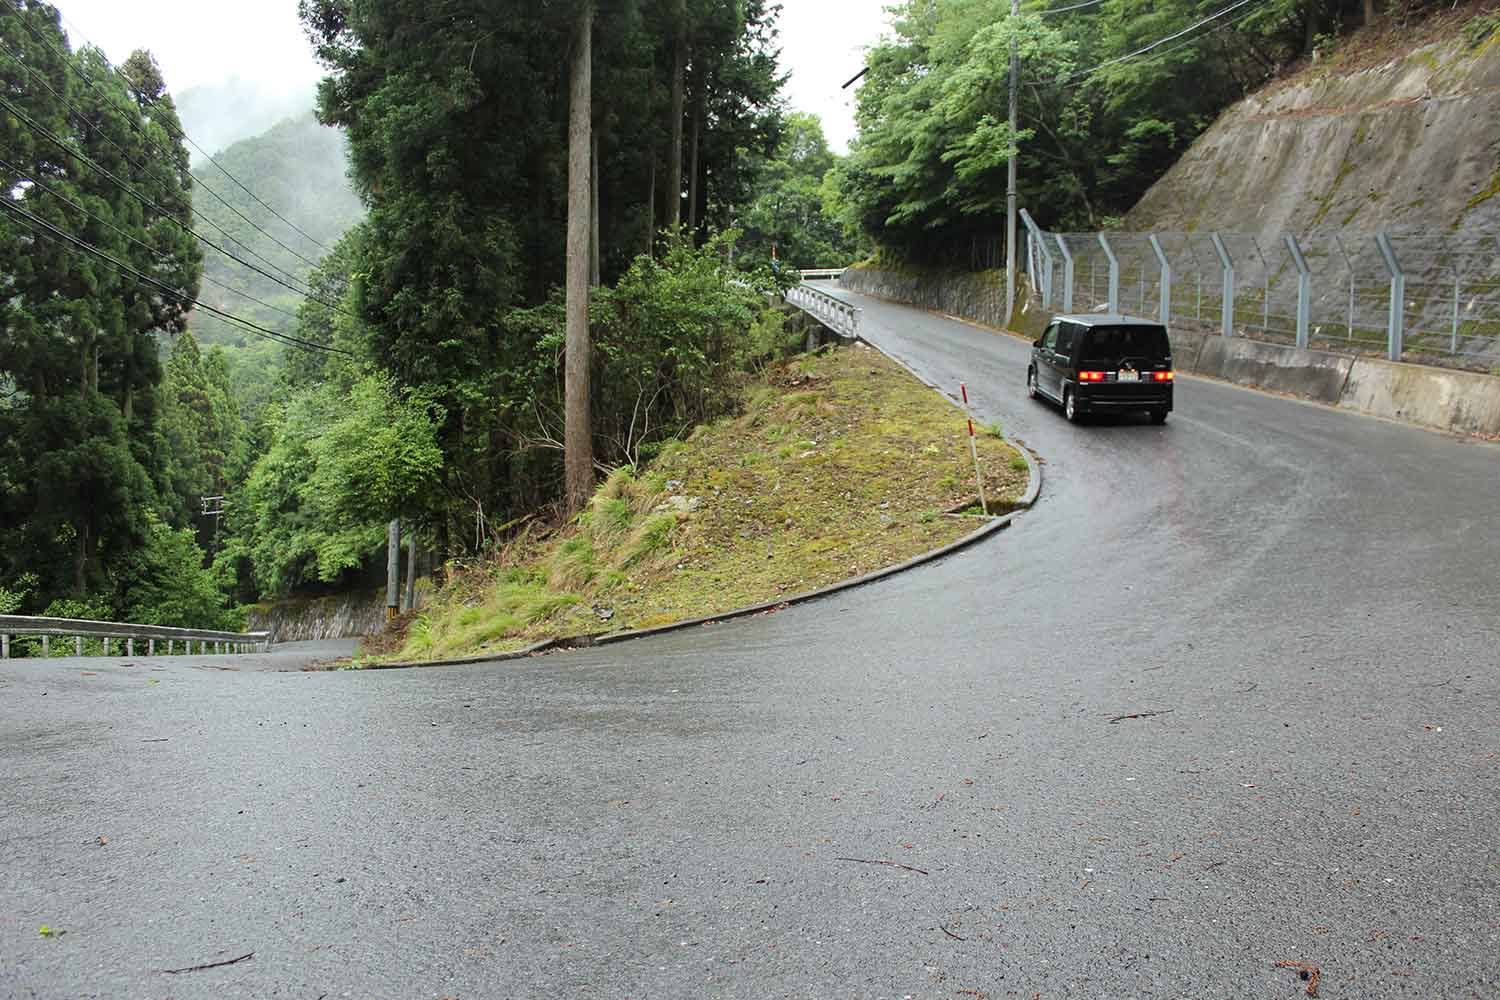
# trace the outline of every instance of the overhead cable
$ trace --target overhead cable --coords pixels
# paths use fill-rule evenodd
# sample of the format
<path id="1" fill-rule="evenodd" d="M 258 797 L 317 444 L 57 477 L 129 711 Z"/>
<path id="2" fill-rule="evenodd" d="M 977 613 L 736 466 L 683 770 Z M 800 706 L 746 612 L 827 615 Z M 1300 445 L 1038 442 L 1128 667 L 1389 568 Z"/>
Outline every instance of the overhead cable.
<path id="1" fill-rule="evenodd" d="M 1063 7 L 1032 11 L 1027 13 L 1035 13 L 1044 16 L 1059 14 L 1096 6 L 1106 1 L 1104 0 L 1085 0 L 1085 2 Z"/>
<path id="2" fill-rule="evenodd" d="M 186 134 L 179 123 L 163 122 L 164 128 L 176 138 L 187 142 L 237 186 L 275 217 L 314 245 L 327 252 L 329 248 L 285 217 L 251 190 Z M 85 83 L 107 101 L 108 97 L 100 92 L 94 81 L 71 59 L 44 36 L 38 33 L 34 26 L 22 16 L 23 25 L 30 34 L 64 60 Z M 251 220 L 207 185 L 200 180 L 198 185 L 202 187 L 243 220 L 283 248 L 311 266 L 315 266 L 315 262 L 309 260 L 295 250 L 282 243 L 267 231 Z M 127 88 L 131 90 L 129 82 L 109 60 L 97 46 L 93 46 L 79 31 L 79 37 L 98 51 L 106 63 L 119 75 Z M 19 11 L 19 0 L 9 0 L 17 7 L 11 8 Z M 139 124 L 130 118 L 130 124 L 139 130 Z M 153 141 L 142 132 L 149 143 Z M 152 105 L 158 102 L 152 100 Z"/>
<path id="3" fill-rule="evenodd" d="M 320 298 L 309 290 L 290 283 L 266 271 L 225 249 L 184 223 L 157 202 L 135 190 L 132 186 L 79 150 L 73 147 L 4 98 L 0 96 L 0 106 L 9 111 L 35 133 L 44 137 L 64 151 L 94 169 L 143 205 L 152 209 L 183 231 L 227 257 L 303 297 L 346 315 L 352 315 L 337 305 Z"/>
<path id="4" fill-rule="evenodd" d="M 1133 51 L 1105 61 L 1083 70 L 1052 80 L 1036 80 L 1027 82 L 1038 84 L 1049 83 L 1058 84 L 1066 84 L 1092 75 L 1102 70 L 1148 53 L 1169 42 L 1177 40 L 1226 15 L 1255 2 L 1255 0 L 1236 0 L 1238 1 L 1205 18 L 1189 26 Z M 1226 22 L 1222 27 L 1234 22 Z M 1248 17 L 1252 11 L 1243 15 Z M 1197 41 L 1196 37 L 1188 41 Z"/>
<path id="5" fill-rule="evenodd" d="M 351 352 L 280 333 L 207 304 L 119 260 L 89 243 L 74 236 L 19 206 L 8 198 L 0 197 L 0 206 L 32 223 L 30 229 L 35 235 L 44 237 L 69 248 L 76 254 L 82 253 L 103 260 L 121 273 L 172 297 L 182 303 L 194 306 L 262 337 L 303 349 L 352 356 Z"/>
<path id="6" fill-rule="evenodd" d="M 162 259 L 170 260 L 170 254 L 148 244 L 116 223 L 104 218 L 41 180 L 32 176 L 19 167 L 0 157 L 0 165 L 44 192 L 51 195 L 70 207 L 112 230 L 134 244 Z M 267 302 L 255 296 L 203 274 L 201 280 L 294 320 L 299 320 L 298 315 Z"/>

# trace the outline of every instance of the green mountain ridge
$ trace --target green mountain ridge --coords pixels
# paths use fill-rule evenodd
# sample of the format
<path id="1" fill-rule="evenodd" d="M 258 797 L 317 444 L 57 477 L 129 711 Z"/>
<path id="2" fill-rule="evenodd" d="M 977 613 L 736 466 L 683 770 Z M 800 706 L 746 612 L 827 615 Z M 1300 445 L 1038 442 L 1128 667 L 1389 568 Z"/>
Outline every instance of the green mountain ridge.
<path id="1" fill-rule="evenodd" d="M 293 332 L 293 316 L 304 299 L 268 274 L 290 285 L 304 285 L 315 263 L 364 215 L 363 207 L 346 174 L 347 142 L 340 131 L 319 125 L 311 114 L 282 121 L 260 136 L 235 143 L 214 157 L 214 161 L 254 194 L 254 198 L 210 162 L 194 168 L 194 211 L 198 231 L 265 273 L 261 273 L 205 247 L 204 278 L 199 297 L 204 303 L 278 332 Z M 190 317 L 190 327 L 204 343 L 245 346 L 257 336 L 200 310 Z"/>

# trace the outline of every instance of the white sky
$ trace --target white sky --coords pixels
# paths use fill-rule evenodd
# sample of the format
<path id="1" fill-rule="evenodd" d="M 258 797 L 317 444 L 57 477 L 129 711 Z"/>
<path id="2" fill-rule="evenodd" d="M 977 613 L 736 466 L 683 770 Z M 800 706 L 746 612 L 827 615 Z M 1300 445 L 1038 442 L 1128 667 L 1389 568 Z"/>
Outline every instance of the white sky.
<path id="1" fill-rule="evenodd" d="M 176 93 L 204 84 L 222 83 L 235 75 L 258 84 L 274 95 L 306 90 L 321 74 L 296 15 L 297 0 L 56 0 L 75 47 L 87 41 L 100 46 L 116 64 L 137 48 L 149 48 L 162 68 L 170 90 Z M 839 87 L 863 66 L 863 50 L 881 35 L 888 19 L 883 9 L 886 0 L 786 0 L 780 21 L 783 70 L 792 74 L 784 91 L 792 108 L 819 114 L 832 148 L 843 153 L 854 134 L 852 88 L 842 92 Z"/>

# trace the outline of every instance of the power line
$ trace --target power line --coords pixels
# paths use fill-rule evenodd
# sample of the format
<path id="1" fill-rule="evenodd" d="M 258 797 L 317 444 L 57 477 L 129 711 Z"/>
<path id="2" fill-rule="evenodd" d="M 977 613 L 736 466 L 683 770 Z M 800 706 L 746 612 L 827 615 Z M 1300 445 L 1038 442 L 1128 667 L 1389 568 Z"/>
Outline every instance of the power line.
<path id="1" fill-rule="evenodd" d="M 89 87 L 107 105 L 122 113 L 127 125 L 143 139 L 151 149 L 171 163 L 172 153 L 162 148 L 128 110 L 118 107 L 77 64 L 76 60 L 55 47 L 23 18 L 23 24 L 31 35 L 59 56 Z M 4 49 L 26 69 L 28 77 L 39 80 L 44 88 L 67 107 L 70 111 L 112 145 L 138 170 L 143 168 L 79 109 L 77 105 L 58 92 L 39 74 L 33 74 L 26 62 L 8 46 L 0 42 L 0 49 Z M 201 180 L 199 186 L 256 231 L 285 251 L 311 267 L 315 267 L 316 263 L 281 241 L 257 224 Z M 249 253 L 285 274 L 291 275 L 240 241 L 236 241 Z M 227 237 L 229 233 L 211 219 L 206 219 Z"/>
<path id="2" fill-rule="evenodd" d="M 268 339 L 304 349 L 353 356 L 351 352 L 274 331 L 207 304 L 144 273 L 90 244 L 66 232 L 16 204 L 8 198 L 0 197 L 0 206 L 32 223 L 30 230 L 34 234 L 73 248 L 75 253 L 82 252 L 105 261 L 117 270 L 141 283 L 151 286 L 183 303 L 192 305 Z"/>
<path id="3" fill-rule="evenodd" d="M 1106 0 L 1085 0 L 1085 2 L 1058 8 L 1045 9 L 1029 12 L 1038 14 L 1043 16 L 1052 15 L 1074 11 L 1099 5 Z"/>
<path id="4" fill-rule="evenodd" d="M 157 202 L 141 194 L 106 168 L 70 145 L 1 96 L 0 106 L 11 112 L 34 132 L 46 138 L 68 154 L 80 160 L 105 177 L 143 205 L 150 208 L 182 230 L 227 257 L 303 297 L 346 315 L 351 315 L 340 307 L 317 296 L 308 290 L 289 283 L 237 256 L 183 223 Z M 266 261 L 268 265 L 295 279 L 291 274 Z M 209 220 L 227 237 L 227 232 Z M 265 260 L 253 251 L 246 248 L 253 255 Z"/>
<path id="5" fill-rule="evenodd" d="M 163 259 L 171 259 L 169 254 L 146 243 L 122 227 L 74 201 L 65 194 L 27 173 L 21 168 L 0 157 L 0 165 L 76 210 L 114 231 L 132 243 Z M 301 319 L 297 315 L 203 274 L 201 280 L 294 320 Z"/>
<path id="6" fill-rule="evenodd" d="M 182 130 L 179 123 L 163 122 L 168 132 L 191 145 L 222 173 L 249 196 L 283 223 L 316 246 L 326 252 L 329 248 L 286 218 L 257 195 L 204 150 Z M 23 25 L 30 34 L 64 60 L 85 83 L 105 100 L 109 100 L 75 61 L 59 50 L 50 40 L 39 34 L 23 14 L 21 18 Z M 198 184 L 247 223 L 283 249 L 297 257 L 310 266 L 317 266 L 313 262 L 279 240 L 247 217 L 210 187 L 200 180 Z M 129 82 L 109 60 L 98 47 L 93 45 L 81 32 L 77 32 L 80 39 L 95 49 L 116 74 L 120 76 L 126 87 L 139 98 L 139 93 L 130 88 Z M 155 149 L 161 150 L 131 117 L 126 119 Z M 11 9 L 21 14 L 20 0 L 10 0 L 17 5 Z M 154 100 L 150 102 L 153 107 L 158 101 Z"/>
<path id="7" fill-rule="evenodd" d="M 1180 38 L 1211 22 L 1255 1 L 1253 0 L 1238 0 L 1235 3 L 1179 31 L 1155 41 L 1146 46 L 1053 81 L 1031 81 L 1035 83 L 1050 83 L 1065 84 L 1090 76 L 1099 71 L 1152 51 L 1162 45 Z M 1227 22 L 1223 27 L 1235 22 Z"/>
<path id="8" fill-rule="evenodd" d="M 49 85 L 38 73 L 35 78 L 39 79 L 45 89 L 64 104 L 72 114 L 119 153 L 130 165 L 143 174 L 147 173 L 146 169 L 95 122 L 91 120 L 75 105 Z M 231 242 L 272 269 L 295 281 L 299 280 L 296 275 L 276 264 L 233 235 L 215 220 L 204 217 L 206 221 Z M 14 51 L 0 42 L 0 47 L 23 65 L 29 77 L 33 76 L 32 72 Z M 170 153 L 163 154 L 170 159 Z M 306 263 L 313 263 L 302 258 Z"/>

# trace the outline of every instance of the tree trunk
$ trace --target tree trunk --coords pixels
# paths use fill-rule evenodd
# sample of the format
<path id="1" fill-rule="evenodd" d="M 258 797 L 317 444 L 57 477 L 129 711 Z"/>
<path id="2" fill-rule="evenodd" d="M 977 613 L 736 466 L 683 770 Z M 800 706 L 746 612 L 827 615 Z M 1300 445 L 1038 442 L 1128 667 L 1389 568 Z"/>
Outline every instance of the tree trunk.
<path id="1" fill-rule="evenodd" d="M 686 56 L 686 44 L 680 34 L 674 48 L 674 64 L 671 95 L 671 143 L 667 197 L 667 220 L 670 227 L 674 228 L 680 225 L 682 220 L 683 140 L 684 86 Z"/>
<path id="2" fill-rule="evenodd" d="M 600 135 L 596 125 L 592 138 L 590 185 L 591 189 L 590 202 L 590 287 L 597 287 L 602 283 L 601 272 L 600 191 Z"/>
<path id="3" fill-rule="evenodd" d="M 412 611 L 415 606 L 415 583 L 417 572 L 417 551 L 414 531 L 408 531 L 407 538 L 407 568 L 402 607 L 403 611 Z"/>
<path id="4" fill-rule="evenodd" d="M 1318 9 L 1316 0 L 1309 0 L 1306 6 L 1305 35 L 1304 53 L 1309 55 L 1313 52 L 1317 31 L 1317 13 Z"/>
<path id="5" fill-rule="evenodd" d="M 653 152 L 650 165 L 647 204 L 647 222 L 643 252 L 648 254 L 652 253 L 655 242 L 656 210 L 656 187 L 657 165 L 656 157 Z"/>
<path id="6" fill-rule="evenodd" d="M 1376 14 L 1375 9 L 1374 0 L 1364 0 L 1363 5 L 1363 24 L 1367 27 L 1373 24 Z"/>
<path id="7" fill-rule="evenodd" d="M 593 487 L 593 463 L 590 410 L 590 339 L 588 322 L 592 104 L 591 97 L 591 64 L 593 5 L 589 3 L 580 16 L 574 37 L 570 83 L 566 304 L 565 397 L 564 459 L 565 463 L 565 510 L 570 516 L 586 506 Z"/>
<path id="8" fill-rule="evenodd" d="M 700 176 L 700 151 L 701 133 L 704 115 L 703 100 L 700 84 L 695 95 L 695 103 L 691 142 L 690 175 L 688 184 L 689 192 L 689 230 L 696 234 L 699 222 Z"/>
<path id="9" fill-rule="evenodd" d="M 77 544 L 75 549 L 73 591 L 74 595 L 81 598 L 85 595 L 85 575 L 89 552 L 89 539 L 90 535 L 89 524 L 79 525 L 77 531 Z"/>

